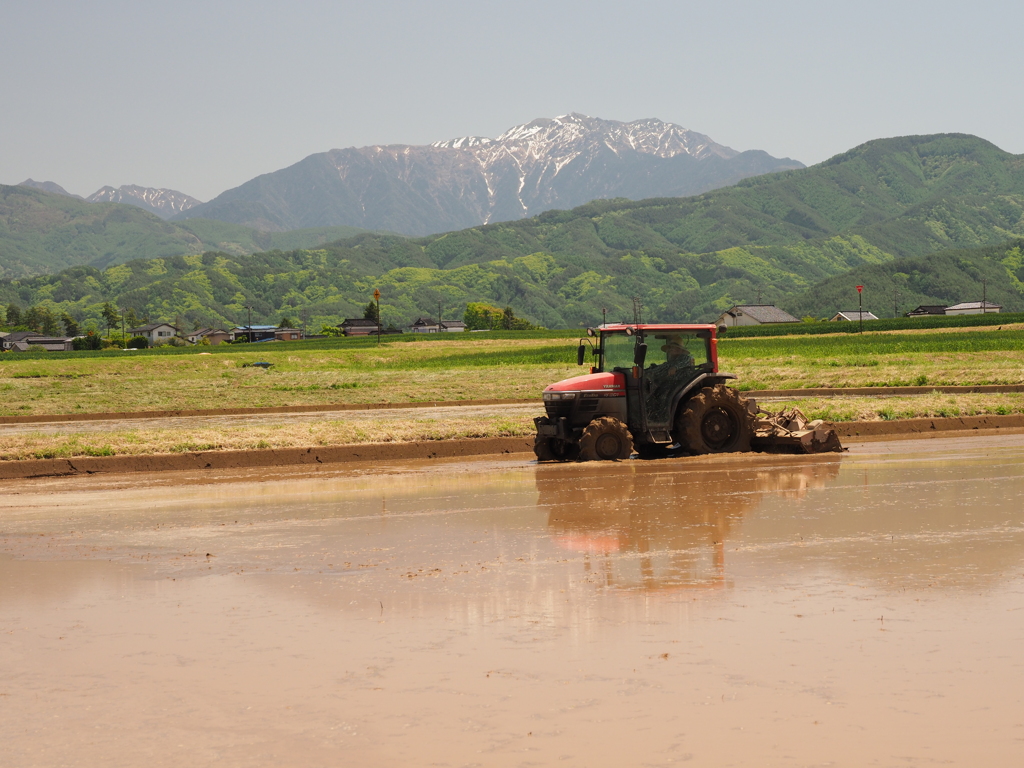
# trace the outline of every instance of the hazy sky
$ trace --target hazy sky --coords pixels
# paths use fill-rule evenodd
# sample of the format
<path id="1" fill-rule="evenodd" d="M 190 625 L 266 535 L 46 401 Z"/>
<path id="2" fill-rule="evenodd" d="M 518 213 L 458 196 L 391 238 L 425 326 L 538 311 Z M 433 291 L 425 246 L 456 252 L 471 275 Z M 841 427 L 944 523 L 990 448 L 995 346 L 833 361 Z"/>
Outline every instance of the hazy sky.
<path id="1" fill-rule="evenodd" d="M 701 132 L 739 150 L 757 148 L 812 164 L 873 138 L 916 133 L 971 132 L 1009 151 L 1024 154 L 1024 71 L 1018 38 L 1024 23 L 1024 4 L 985 2 L 789 2 L 701 0 L 559 2 L 555 0 L 394 2 L 187 0 L 159 4 L 134 0 L 0 0 L 0 183 L 15 184 L 28 177 L 56 182 L 84 196 L 109 183 L 173 188 L 206 200 L 244 181 L 327 149 L 382 143 L 420 144 L 463 135 L 495 136 L 515 124 L 574 111 L 621 121 L 655 116 Z"/>

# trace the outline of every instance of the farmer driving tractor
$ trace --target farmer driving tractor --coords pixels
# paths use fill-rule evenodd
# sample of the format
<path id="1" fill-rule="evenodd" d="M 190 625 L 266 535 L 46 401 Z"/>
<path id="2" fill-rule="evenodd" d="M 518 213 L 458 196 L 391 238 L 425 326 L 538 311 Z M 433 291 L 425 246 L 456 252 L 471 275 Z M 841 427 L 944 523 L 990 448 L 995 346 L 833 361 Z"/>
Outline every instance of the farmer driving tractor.
<path id="1" fill-rule="evenodd" d="M 694 358 L 688 350 L 683 336 L 678 334 L 665 336 L 655 336 L 665 342 L 659 349 L 665 353 L 665 362 L 652 364 L 644 372 L 648 381 L 649 393 L 648 399 L 649 417 L 661 421 L 668 421 L 668 410 L 670 406 L 669 393 L 682 378 L 691 378 L 695 364 Z"/>

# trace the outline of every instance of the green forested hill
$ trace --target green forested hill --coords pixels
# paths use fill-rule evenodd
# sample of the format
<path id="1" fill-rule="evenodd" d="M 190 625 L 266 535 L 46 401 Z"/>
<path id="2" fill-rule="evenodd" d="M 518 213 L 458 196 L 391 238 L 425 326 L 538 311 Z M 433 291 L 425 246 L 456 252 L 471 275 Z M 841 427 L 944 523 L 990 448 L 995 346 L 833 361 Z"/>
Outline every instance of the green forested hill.
<path id="1" fill-rule="evenodd" d="M 631 296 L 642 296 L 648 320 L 712 320 L 724 307 L 761 298 L 795 312 L 820 315 L 851 307 L 850 282 L 867 284 L 878 315 L 890 317 L 892 282 L 907 285 L 901 305 L 980 299 L 980 283 L 971 286 L 972 275 L 1002 281 L 1006 295 L 990 292 L 990 297 L 1016 309 L 1023 278 L 1009 248 L 986 255 L 951 255 L 935 261 L 926 254 L 998 245 L 1024 236 L 1024 160 L 971 135 L 936 135 L 873 141 L 811 168 L 753 178 L 732 187 L 692 198 L 594 202 L 571 211 L 551 211 L 531 219 L 490 225 L 415 240 L 366 234 L 310 251 L 271 252 L 242 257 L 226 253 L 135 262 L 102 272 L 92 271 L 0 284 L 0 301 L 57 302 L 88 318 L 107 300 L 156 318 L 180 315 L 190 322 L 239 322 L 250 303 L 264 320 L 305 314 L 312 324 L 353 314 L 366 304 L 374 287 L 382 289 L 385 321 L 407 322 L 419 314 L 436 313 L 437 300 L 454 309 L 472 300 L 513 307 L 517 313 L 548 327 L 570 327 L 599 320 L 603 306 L 612 320 L 631 316 Z"/>
<path id="2" fill-rule="evenodd" d="M 853 273 L 847 273 L 826 279 L 809 290 L 788 300 L 787 308 L 798 316 L 830 317 L 838 310 L 856 310 L 858 306 L 857 285 L 864 285 L 863 307 L 880 318 L 889 318 L 909 311 L 920 305 L 949 305 L 969 301 L 981 301 L 983 296 L 990 302 L 1002 305 L 1004 312 L 1024 312 L 1024 240 L 1018 239 L 999 245 L 974 249 L 952 250 L 924 256 L 908 258 L 860 268 Z"/>
<path id="3" fill-rule="evenodd" d="M 262 233 L 247 227 L 202 219 L 194 219 L 182 224 L 169 223 L 138 207 L 112 203 L 92 203 L 68 196 L 49 193 L 29 187 L 0 185 L 0 277 L 20 277 L 55 272 L 71 266 L 90 265 L 100 268 L 138 258 L 151 258 L 200 253 L 209 250 L 222 250 L 239 255 L 261 250 L 308 247 L 356 234 L 362 231 L 352 227 L 335 227 L 279 233 Z"/>

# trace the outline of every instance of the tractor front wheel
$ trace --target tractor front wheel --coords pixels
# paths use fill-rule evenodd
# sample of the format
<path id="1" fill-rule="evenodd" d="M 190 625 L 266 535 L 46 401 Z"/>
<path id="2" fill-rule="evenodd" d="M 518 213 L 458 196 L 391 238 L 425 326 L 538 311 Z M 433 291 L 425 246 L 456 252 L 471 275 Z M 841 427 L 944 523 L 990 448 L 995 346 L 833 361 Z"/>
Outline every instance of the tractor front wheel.
<path id="1" fill-rule="evenodd" d="M 683 404 L 676 419 L 676 440 L 687 450 L 698 454 L 751 451 L 752 425 L 745 400 L 736 391 L 720 383 L 712 387 L 705 387 Z"/>
<path id="2" fill-rule="evenodd" d="M 568 443 L 564 441 L 538 435 L 535 438 L 534 451 L 538 461 L 575 461 L 579 456 L 579 446 L 574 443 Z"/>
<path id="3" fill-rule="evenodd" d="M 628 459 L 633 451 L 633 445 L 632 438 L 625 424 L 617 419 L 610 417 L 600 417 L 590 422 L 584 429 L 579 442 L 581 460 L 611 460 Z"/>

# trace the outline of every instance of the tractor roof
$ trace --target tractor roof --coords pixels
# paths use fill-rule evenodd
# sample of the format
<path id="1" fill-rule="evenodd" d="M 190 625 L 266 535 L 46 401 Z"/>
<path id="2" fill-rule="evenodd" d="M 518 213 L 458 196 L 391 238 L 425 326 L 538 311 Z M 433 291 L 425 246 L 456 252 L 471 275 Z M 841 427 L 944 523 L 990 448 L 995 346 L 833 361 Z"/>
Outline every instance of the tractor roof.
<path id="1" fill-rule="evenodd" d="M 625 330 L 627 328 L 631 328 L 635 331 L 707 331 L 716 330 L 717 326 L 710 324 L 628 324 L 617 323 L 619 324 L 607 324 L 599 327 L 597 330 L 604 332 L 612 332 Z"/>

